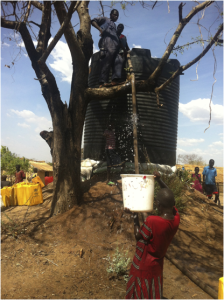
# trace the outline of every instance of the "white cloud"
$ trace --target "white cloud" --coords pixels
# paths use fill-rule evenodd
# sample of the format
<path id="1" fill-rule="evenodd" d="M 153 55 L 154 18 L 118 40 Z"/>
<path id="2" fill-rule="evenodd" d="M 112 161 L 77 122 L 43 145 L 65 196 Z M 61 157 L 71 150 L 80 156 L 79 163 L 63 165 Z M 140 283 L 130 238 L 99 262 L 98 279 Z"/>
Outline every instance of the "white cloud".
<path id="1" fill-rule="evenodd" d="M 30 118 L 32 119 L 35 115 L 32 111 L 26 110 L 20 111 L 12 109 L 11 108 L 11 112 L 12 112 L 19 116 L 20 117 L 27 119 L 31 119 Z"/>
<path id="2" fill-rule="evenodd" d="M 5 114 L 9 117 L 11 117 L 11 115 L 7 113 Z"/>
<path id="3" fill-rule="evenodd" d="M 72 61 L 70 52 L 66 42 L 59 41 L 51 53 L 51 58 L 53 58 L 53 63 L 49 64 L 52 69 L 59 72 L 61 77 L 62 81 L 67 81 L 65 82 L 71 83 L 72 75 Z M 98 47 L 94 44 L 93 45 L 93 53 L 95 53 L 99 51 Z M 89 65 L 91 64 L 91 60 L 90 59 Z M 49 42 L 51 42 L 51 38 Z"/>
<path id="4" fill-rule="evenodd" d="M 11 112 L 15 114 L 20 118 L 24 119 L 26 123 L 30 123 L 37 126 L 35 130 L 35 132 L 39 132 L 43 130 L 50 130 L 48 129 L 52 127 L 52 122 L 48 120 L 48 119 L 44 117 L 40 117 L 36 115 L 31 111 L 27 110 L 18 111 L 18 110 L 11 109 Z M 20 124 L 19 122 L 20 125 L 18 126 L 21 126 L 25 128 L 24 124 Z M 28 125 L 29 127 L 31 126 L 29 125 Z"/>
<path id="5" fill-rule="evenodd" d="M 219 155 L 222 154 L 222 150 L 218 149 L 216 149 L 218 148 L 211 145 L 211 146 L 208 150 L 208 148 L 206 149 L 202 149 L 198 148 L 192 149 L 192 151 L 190 152 L 194 153 L 204 156 L 206 155 L 207 156 L 211 158 L 211 156 Z"/>
<path id="6" fill-rule="evenodd" d="M 177 148 L 177 152 L 184 153 L 188 152 L 180 148 Z"/>
<path id="7" fill-rule="evenodd" d="M 133 44 L 133 48 L 142 48 L 141 45 L 139 45 Z"/>
<path id="8" fill-rule="evenodd" d="M 61 78 L 62 76 L 62 81 L 67 81 L 65 82 L 71 83 L 72 75 L 72 61 L 70 52 L 68 47 L 67 44 L 59 40 L 55 47 L 51 53 L 51 58 L 53 58 L 53 63 L 49 63 L 50 67 L 56 71 L 60 72 Z M 52 39 L 51 37 L 50 42 Z"/>
<path id="9" fill-rule="evenodd" d="M 223 136 L 223 133 L 219 133 L 219 135 Z"/>
<path id="10" fill-rule="evenodd" d="M 214 142 L 213 145 L 223 146 L 223 142 L 221 141 L 216 141 L 218 142 Z"/>
<path id="11" fill-rule="evenodd" d="M 199 121 L 204 123 L 208 123 L 210 111 L 209 108 L 210 99 L 205 99 L 198 98 L 200 99 L 192 100 L 186 104 L 180 103 L 179 104 L 179 108 L 180 112 L 184 114 L 187 117 L 193 122 Z M 212 113 L 211 122 L 217 124 L 222 124 L 223 122 L 223 113 L 224 115 L 223 105 L 215 104 L 214 105 L 212 101 L 211 105 Z"/>
<path id="12" fill-rule="evenodd" d="M 25 45 L 23 41 L 19 42 L 21 43 L 17 43 L 17 47 L 21 47 L 25 48 Z M 34 46 L 36 47 L 37 45 L 37 41 L 33 41 Z"/>
<path id="13" fill-rule="evenodd" d="M 202 139 L 198 139 L 182 138 L 178 138 L 177 142 L 179 146 L 180 145 L 187 146 L 191 146 L 199 143 L 204 142 L 204 139 L 200 138 Z"/>
<path id="14" fill-rule="evenodd" d="M 31 126 L 25 123 L 18 123 L 17 125 L 24 128 L 29 128 Z"/>
<path id="15" fill-rule="evenodd" d="M 10 44 L 9 44 L 5 42 L 2 42 L 1 40 L 1 46 L 4 47 L 10 47 Z"/>

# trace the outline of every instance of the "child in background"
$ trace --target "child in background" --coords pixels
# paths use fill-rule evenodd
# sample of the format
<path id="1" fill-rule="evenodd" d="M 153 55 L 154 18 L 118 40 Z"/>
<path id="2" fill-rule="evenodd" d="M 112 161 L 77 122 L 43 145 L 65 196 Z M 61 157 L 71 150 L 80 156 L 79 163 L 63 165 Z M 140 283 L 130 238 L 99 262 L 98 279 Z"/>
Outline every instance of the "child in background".
<path id="1" fill-rule="evenodd" d="M 194 183 L 192 187 L 202 193 L 203 193 L 203 191 L 201 183 L 201 175 L 199 173 L 199 167 L 195 167 L 195 173 L 193 174 L 192 175 L 193 178 L 195 178 L 194 182 L 192 183 Z"/>

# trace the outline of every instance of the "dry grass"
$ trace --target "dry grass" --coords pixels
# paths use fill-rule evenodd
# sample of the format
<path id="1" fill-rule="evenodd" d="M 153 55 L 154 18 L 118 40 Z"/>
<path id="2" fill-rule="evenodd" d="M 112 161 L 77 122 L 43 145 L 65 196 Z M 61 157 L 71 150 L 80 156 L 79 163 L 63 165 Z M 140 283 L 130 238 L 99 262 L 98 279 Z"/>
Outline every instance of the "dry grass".
<path id="1" fill-rule="evenodd" d="M 178 168 L 182 168 L 180 167 L 184 166 L 186 170 L 192 170 L 191 174 L 192 173 L 194 173 L 194 171 L 195 167 L 199 167 L 199 174 L 202 174 L 204 167 L 202 166 L 194 165 L 182 164 L 184 165 L 178 164 L 175 166 Z M 216 167 L 215 165 L 215 167 L 217 171 L 216 183 L 217 182 L 223 182 L 223 167 Z"/>

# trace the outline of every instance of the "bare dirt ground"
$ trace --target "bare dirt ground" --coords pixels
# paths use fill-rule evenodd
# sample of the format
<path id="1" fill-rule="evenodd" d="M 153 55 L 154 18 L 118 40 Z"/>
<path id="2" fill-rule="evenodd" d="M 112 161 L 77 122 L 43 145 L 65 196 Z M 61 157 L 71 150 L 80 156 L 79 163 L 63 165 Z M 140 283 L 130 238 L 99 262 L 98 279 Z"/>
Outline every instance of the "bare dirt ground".
<path id="1" fill-rule="evenodd" d="M 76 206 L 66 213 L 48 219 L 51 200 L 51 193 L 44 193 L 45 202 L 41 205 L 29 207 L 21 206 L 9 208 L 1 213 L 3 223 L 1 241 L 1 299 L 81 299 L 121 299 L 125 297 L 126 284 L 123 277 L 116 278 L 107 273 L 108 262 L 105 258 L 109 255 L 114 255 L 117 245 L 121 251 L 128 251 L 128 255 L 132 258 L 135 251 L 135 241 L 133 233 L 133 221 L 130 216 L 123 213 L 121 186 L 116 180 L 119 176 L 112 178 L 118 184 L 113 187 L 106 185 L 104 177 L 96 175 L 89 180 L 83 183 L 84 201 L 83 206 Z M 213 289 L 218 291 L 218 279 L 223 276 L 223 257 L 223 207 L 220 208 L 196 191 L 194 192 L 186 192 L 185 198 L 188 203 L 188 207 L 182 216 L 179 229 L 168 251 L 169 255 L 176 259 L 180 264 L 185 266 Z M 187 277 L 180 272 L 169 260 L 165 259 L 163 297 L 169 299 L 212 299 L 209 295 L 204 292 Z M 81 248 L 84 256 L 80 257 Z"/>

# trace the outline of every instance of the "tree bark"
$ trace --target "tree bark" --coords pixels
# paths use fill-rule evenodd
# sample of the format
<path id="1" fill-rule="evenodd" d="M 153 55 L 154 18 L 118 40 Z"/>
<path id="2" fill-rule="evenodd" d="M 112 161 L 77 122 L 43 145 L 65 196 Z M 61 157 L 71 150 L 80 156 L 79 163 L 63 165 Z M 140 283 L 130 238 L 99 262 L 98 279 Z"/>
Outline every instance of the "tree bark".
<path id="1" fill-rule="evenodd" d="M 80 184 L 80 174 L 81 152 L 81 144 L 82 128 L 77 126 L 74 130 L 67 120 L 71 120 L 71 117 L 66 105 L 61 113 L 61 116 L 57 116 L 53 119 L 53 123 L 60 121 L 59 122 L 61 123 L 54 127 L 53 153 L 54 187 L 53 200 L 51 210 L 51 216 L 60 213 L 62 213 L 70 209 L 75 205 L 80 204 L 82 198 Z M 77 122 L 81 121 L 78 118 Z"/>

